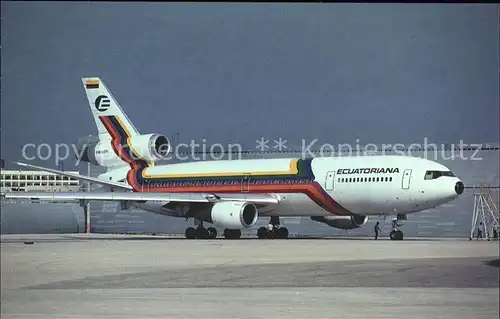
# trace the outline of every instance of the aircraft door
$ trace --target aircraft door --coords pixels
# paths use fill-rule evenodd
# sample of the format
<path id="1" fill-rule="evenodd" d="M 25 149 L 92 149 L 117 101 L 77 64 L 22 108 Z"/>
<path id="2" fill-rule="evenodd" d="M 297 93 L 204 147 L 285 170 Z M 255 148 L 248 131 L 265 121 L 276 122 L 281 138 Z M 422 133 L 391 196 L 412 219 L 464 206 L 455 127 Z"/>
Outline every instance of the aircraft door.
<path id="1" fill-rule="evenodd" d="M 328 191 L 333 191 L 334 189 L 335 172 L 334 171 L 330 171 L 326 173 L 325 182 L 325 189 Z"/>
<path id="2" fill-rule="evenodd" d="M 411 176 L 412 170 L 410 169 L 406 169 L 403 171 L 402 184 L 402 189 L 409 189 L 410 187 Z"/>
<path id="3" fill-rule="evenodd" d="M 141 184 L 141 192 L 150 192 L 150 182 L 151 181 L 147 180 L 145 182 Z"/>
<path id="4" fill-rule="evenodd" d="M 249 173 L 245 173 L 241 181 L 241 192 L 249 192 L 250 186 L 250 181 L 251 175 Z"/>

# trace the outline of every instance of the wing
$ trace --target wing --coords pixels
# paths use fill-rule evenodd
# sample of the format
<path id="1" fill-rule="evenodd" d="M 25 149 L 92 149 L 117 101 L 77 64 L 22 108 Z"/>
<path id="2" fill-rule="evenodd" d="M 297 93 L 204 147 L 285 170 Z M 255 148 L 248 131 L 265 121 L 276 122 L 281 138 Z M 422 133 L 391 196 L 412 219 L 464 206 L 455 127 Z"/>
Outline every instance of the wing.
<path id="1" fill-rule="evenodd" d="M 113 189 L 133 190 L 133 188 L 129 185 L 124 183 L 118 182 L 106 181 L 96 178 L 88 176 L 71 173 L 66 172 L 58 170 L 46 168 L 24 163 L 17 162 L 16 164 L 20 166 L 32 168 L 43 171 L 49 172 L 60 175 L 65 176 L 76 178 L 80 180 L 91 182 L 98 184 L 107 186 Z"/>
<path id="2" fill-rule="evenodd" d="M 127 201 L 144 202 L 149 201 L 172 202 L 203 202 L 208 203 L 222 201 L 243 201 L 258 204 L 275 204 L 279 203 L 279 197 L 271 194 L 228 194 L 220 195 L 200 193 L 153 193 L 131 192 L 61 192 L 57 193 L 43 192 L 8 192 L 1 195 L 5 198 L 14 199 L 47 200 L 52 201 L 84 200 L 89 201 Z"/>
<path id="3" fill-rule="evenodd" d="M 150 201 L 173 202 L 203 202 L 207 203 L 221 201 L 240 201 L 251 202 L 257 204 L 279 204 L 279 196 L 275 194 L 250 194 L 246 193 L 236 194 L 223 194 L 219 195 L 215 194 L 199 193 L 160 193 L 138 192 L 129 192 L 133 189 L 130 185 L 118 182 L 106 181 L 96 178 L 37 166 L 23 163 L 15 163 L 21 166 L 28 167 L 60 175 L 73 177 L 78 179 L 95 183 L 107 186 L 113 189 L 119 189 L 122 191 L 114 192 L 62 192 L 58 193 L 44 192 L 9 192 L 1 195 L 5 198 L 17 199 L 28 199 L 58 201 L 76 200 L 97 201 L 130 201 L 143 202 Z"/>

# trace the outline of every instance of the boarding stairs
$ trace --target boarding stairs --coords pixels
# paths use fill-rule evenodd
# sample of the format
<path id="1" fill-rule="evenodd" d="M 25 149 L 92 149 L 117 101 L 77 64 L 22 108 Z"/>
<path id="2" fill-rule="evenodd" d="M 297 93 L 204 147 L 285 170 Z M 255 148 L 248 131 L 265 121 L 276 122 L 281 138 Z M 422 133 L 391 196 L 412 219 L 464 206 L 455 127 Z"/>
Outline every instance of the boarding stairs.
<path id="1" fill-rule="evenodd" d="M 469 239 L 472 240 L 473 238 L 491 240 L 498 240 L 499 236 L 499 226 L 500 217 L 498 199 L 492 193 L 492 188 L 488 185 L 479 185 L 474 187 L 474 206 Z M 482 238 L 477 238 L 478 228 L 482 229 Z"/>

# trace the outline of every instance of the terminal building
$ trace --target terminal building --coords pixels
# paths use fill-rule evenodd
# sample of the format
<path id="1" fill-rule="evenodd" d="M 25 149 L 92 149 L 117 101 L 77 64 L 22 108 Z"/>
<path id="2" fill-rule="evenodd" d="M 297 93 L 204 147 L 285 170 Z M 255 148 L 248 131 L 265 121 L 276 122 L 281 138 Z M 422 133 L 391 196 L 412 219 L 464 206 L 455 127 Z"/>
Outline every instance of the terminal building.
<path id="1" fill-rule="evenodd" d="M 78 179 L 70 177 L 57 175 L 52 173 L 35 170 L 9 170 L 1 169 L 1 180 L 0 187 L 2 193 L 7 192 L 68 192 L 80 190 L 80 183 Z M 75 173 L 78 174 L 78 170 L 71 173 Z"/>
<path id="2" fill-rule="evenodd" d="M 41 200 L 13 199 L 8 199 L 2 198 L 1 205 L 1 234 L 18 233 L 70 233 L 81 232 L 85 229 L 84 224 L 84 212 L 78 201 L 54 202 Z M 66 177 L 46 172 L 35 170 L 9 170 L 2 167 L 0 171 L 0 185 L 1 193 L 12 192 L 74 192 L 81 189 L 81 185 L 79 180 L 75 178 Z M 78 171 L 74 171 L 71 173 L 78 173 Z"/>

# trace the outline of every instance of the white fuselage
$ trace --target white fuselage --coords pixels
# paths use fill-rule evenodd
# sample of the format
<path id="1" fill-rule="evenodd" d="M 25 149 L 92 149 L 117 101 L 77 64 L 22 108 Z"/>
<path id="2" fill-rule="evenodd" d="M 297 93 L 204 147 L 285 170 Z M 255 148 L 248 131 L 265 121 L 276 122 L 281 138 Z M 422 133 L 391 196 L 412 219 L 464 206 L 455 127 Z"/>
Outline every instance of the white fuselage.
<path id="1" fill-rule="evenodd" d="M 360 156 L 358 157 L 341 157 L 313 158 L 308 164 L 316 186 L 321 188 L 329 197 L 352 214 L 370 215 L 407 214 L 435 207 L 455 199 L 463 190 L 463 184 L 444 165 L 421 158 L 398 156 Z M 140 172 L 141 181 L 135 180 L 131 183 L 135 191 L 144 192 L 184 192 L 221 193 L 272 193 L 279 197 L 279 204 L 269 206 L 259 209 L 259 215 L 266 216 L 329 216 L 336 215 L 336 211 L 323 208 L 306 192 L 292 183 L 273 180 L 285 174 L 293 174 L 293 165 L 298 159 L 270 159 L 194 162 L 149 167 Z M 170 215 L 160 203 L 149 203 L 134 205 L 155 212 Z M 117 180 L 124 180 L 125 169 L 104 173 L 99 178 Z M 216 181 L 225 176 L 233 176 L 233 181 L 230 186 Z M 187 178 L 201 178 L 198 182 L 185 182 Z M 307 166 L 301 172 L 307 175 Z M 241 176 L 234 183 L 234 176 Z M 172 184 L 171 180 L 178 181 Z"/>

